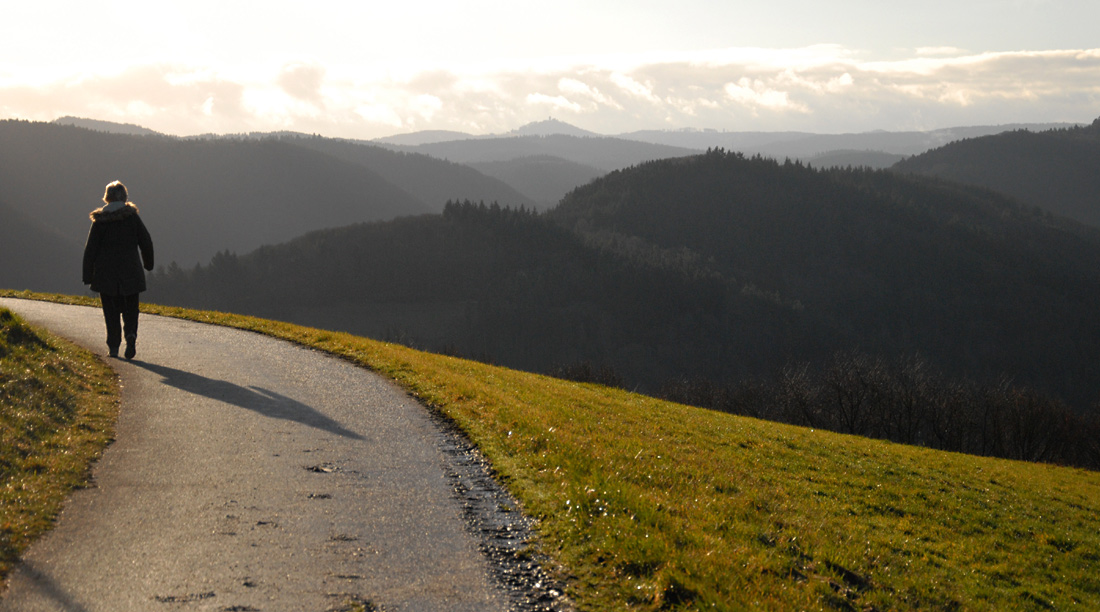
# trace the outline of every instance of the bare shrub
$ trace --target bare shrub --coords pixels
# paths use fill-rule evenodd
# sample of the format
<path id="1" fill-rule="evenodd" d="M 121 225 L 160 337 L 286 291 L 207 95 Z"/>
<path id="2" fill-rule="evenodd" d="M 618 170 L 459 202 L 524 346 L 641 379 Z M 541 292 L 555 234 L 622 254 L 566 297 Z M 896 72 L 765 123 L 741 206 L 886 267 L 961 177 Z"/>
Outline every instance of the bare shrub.
<path id="1" fill-rule="evenodd" d="M 765 419 L 953 451 L 1036 462 L 1051 462 L 1100 470 L 1100 414 L 1085 415 L 1073 412 L 1062 402 L 1013 384 L 1007 378 L 985 387 L 964 379 L 951 379 L 933 371 L 919 355 L 890 361 L 860 353 L 838 353 L 817 373 L 807 364 L 787 365 L 773 381 L 750 380 L 723 386 L 703 379 L 677 380 L 665 385 L 660 395 L 671 400 Z"/>

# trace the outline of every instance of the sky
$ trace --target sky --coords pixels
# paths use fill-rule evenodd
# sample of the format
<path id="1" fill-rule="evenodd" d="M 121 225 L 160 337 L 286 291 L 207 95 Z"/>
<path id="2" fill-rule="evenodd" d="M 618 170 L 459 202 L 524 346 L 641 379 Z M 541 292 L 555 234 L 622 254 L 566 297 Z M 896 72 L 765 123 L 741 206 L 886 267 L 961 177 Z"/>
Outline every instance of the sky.
<path id="1" fill-rule="evenodd" d="M 901 3 L 878 0 L 556 0 L 552 2 L 473 0 L 310 1 L 108 0 L 102 1 L 4 0 L 5 32 L 0 39 L 0 117 L 48 121 L 67 115 L 134 124 L 175 135 L 289 130 L 337 137 L 369 139 L 429 129 L 495 135 L 550 117 L 602 134 L 693 128 L 735 131 L 805 131 L 823 133 L 922 130 L 968 125 L 1050 122 L 1090 123 L 1100 115 L 1100 0 L 927 0 Z"/>

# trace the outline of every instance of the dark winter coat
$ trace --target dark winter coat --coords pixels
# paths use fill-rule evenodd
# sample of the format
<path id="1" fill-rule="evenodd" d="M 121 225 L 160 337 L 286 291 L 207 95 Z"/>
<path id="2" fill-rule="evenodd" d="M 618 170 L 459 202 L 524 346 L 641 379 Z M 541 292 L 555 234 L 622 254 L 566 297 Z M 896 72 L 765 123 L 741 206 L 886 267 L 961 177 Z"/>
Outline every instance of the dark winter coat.
<path id="1" fill-rule="evenodd" d="M 126 203 L 123 208 L 107 212 L 103 206 L 89 214 L 92 222 L 83 256 L 83 284 L 90 284 L 93 291 L 110 295 L 132 295 L 147 290 L 144 270 L 152 270 L 154 266 L 153 244 L 150 235 L 138 214 L 138 208 L 132 203 Z"/>

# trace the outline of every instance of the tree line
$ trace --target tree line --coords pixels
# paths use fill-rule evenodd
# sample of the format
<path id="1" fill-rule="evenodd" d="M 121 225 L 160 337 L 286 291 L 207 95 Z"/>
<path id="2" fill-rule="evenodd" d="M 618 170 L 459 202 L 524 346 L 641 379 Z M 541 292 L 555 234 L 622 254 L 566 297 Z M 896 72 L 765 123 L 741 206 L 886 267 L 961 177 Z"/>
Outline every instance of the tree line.
<path id="1" fill-rule="evenodd" d="M 969 379 L 944 376 L 918 355 L 890 360 L 861 353 L 838 353 L 816 369 L 807 363 L 786 366 L 779 375 L 769 379 L 750 379 L 727 385 L 700 378 L 682 378 L 667 382 L 657 395 L 670 400 L 746 416 L 944 450 L 1009 459 L 1100 469 L 1100 414 L 1070 410 L 1063 402 L 1003 379 L 993 384 L 981 384 Z M 561 370 L 565 376 L 615 384 L 614 374 L 597 370 Z"/>

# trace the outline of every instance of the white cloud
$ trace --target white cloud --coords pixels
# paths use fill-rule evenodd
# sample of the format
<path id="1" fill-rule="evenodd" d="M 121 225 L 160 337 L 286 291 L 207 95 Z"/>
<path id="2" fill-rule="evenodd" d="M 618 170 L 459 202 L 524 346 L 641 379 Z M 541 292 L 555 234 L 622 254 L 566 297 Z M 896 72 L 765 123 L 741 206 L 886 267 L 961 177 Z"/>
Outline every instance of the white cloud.
<path id="1" fill-rule="evenodd" d="M 653 103 L 659 102 L 659 98 L 653 94 L 653 85 L 648 82 L 644 84 L 626 75 L 619 72 L 612 72 L 609 77 L 612 83 L 624 91 L 632 95 Z"/>
<path id="2" fill-rule="evenodd" d="M 354 111 L 358 116 L 369 123 L 392 127 L 402 127 L 403 123 L 402 119 L 394 109 L 383 104 L 363 104 L 356 107 Z"/>
<path id="3" fill-rule="evenodd" d="M 321 87 L 324 81 L 326 71 L 322 66 L 304 63 L 292 63 L 283 67 L 276 80 L 277 84 L 288 94 L 298 99 L 312 103 L 323 105 Z"/>
<path id="4" fill-rule="evenodd" d="M 811 73 L 800 73 L 792 69 L 786 69 L 775 78 L 776 83 L 791 89 L 801 89 L 818 94 L 839 94 L 853 87 L 856 82 L 848 71 L 836 76 L 830 72 L 826 72 L 822 75 Z"/>
<path id="5" fill-rule="evenodd" d="M 445 107 L 441 99 L 435 96 L 426 94 L 422 94 L 414 97 L 410 104 L 411 109 L 420 117 L 426 121 L 431 121 L 436 114 Z"/>
<path id="6" fill-rule="evenodd" d="M 916 54 L 921 57 L 928 56 L 955 56 L 965 54 L 965 50 L 956 47 L 946 46 L 939 46 L 937 47 L 921 47 L 916 49 Z"/>
<path id="7" fill-rule="evenodd" d="M 143 125 L 170 133 L 183 134 L 291 129 L 337 136 L 367 138 L 420 129 L 448 129 L 499 134 L 552 113 L 568 114 L 568 120 L 592 131 L 611 134 L 641 129 L 693 127 L 739 130 L 865 131 L 875 129 L 928 129 L 962 124 L 1032 121 L 1092 121 L 1100 108 L 1100 49 L 966 54 L 954 49 L 922 50 L 893 61 L 866 61 L 855 52 L 833 44 L 795 49 L 722 49 L 703 52 L 586 58 L 545 63 L 540 69 L 441 69 L 393 73 L 358 73 L 345 66 L 331 67 L 313 63 L 291 63 L 261 71 L 228 73 L 205 66 L 153 64 L 104 75 L 82 74 L 29 85 L 10 78 L 0 82 L 0 116 L 48 120 L 67 114 Z"/>
<path id="8" fill-rule="evenodd" d="M 527 94 L 526 100 L 528 104 L 539 106 L 547 106 L 557 110 L 562 110 L 579 113 L 583 110 L 581 106 L 575 102 L 571 101 L 563 96 L 550 96 L 540 93 Z"/>
<path id="9" fill-rule="evenodd" d="M 587 109 L 594 110 L 600 107 L 610 108 L 621 111 L 623 107 L 613 99 L 601 93 L 599 89 L 591 86 L 577 79 L 567 77 L 561 78 L 558 82 L 558 88 L 563 94 L 588 99 L 590 103 Z"/>
<path id="10" fill-rule="evenodd" d="M 774 110 L 791 110 L 799 112 L 809 112 L 808 108 L 801 104 L 792 102 L 788 92 L 773 89 L 759 79 L 753 81 L 744 76 L 736 83 L 727 83 L 723 89 L 727 96 L 733 101 L 751 108 L 764 108 Z"/>

